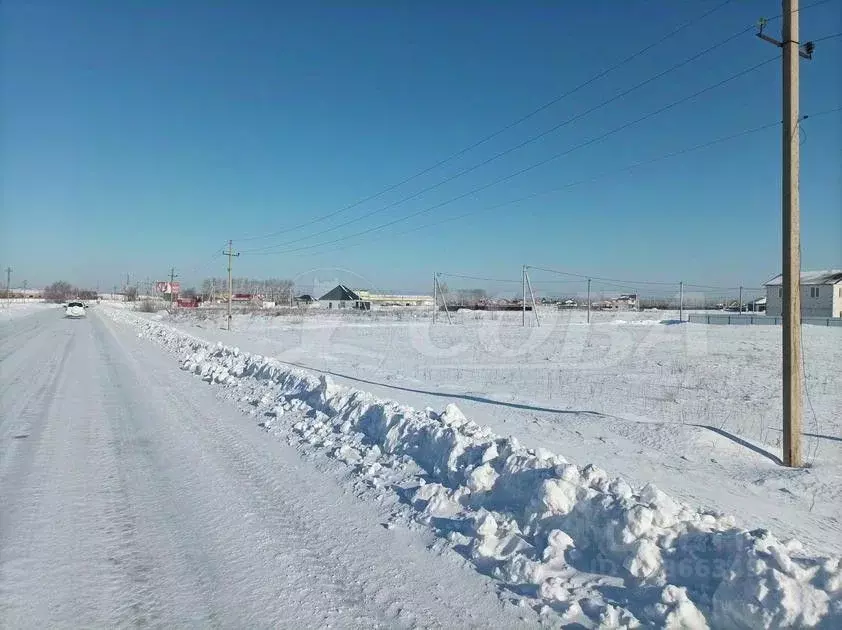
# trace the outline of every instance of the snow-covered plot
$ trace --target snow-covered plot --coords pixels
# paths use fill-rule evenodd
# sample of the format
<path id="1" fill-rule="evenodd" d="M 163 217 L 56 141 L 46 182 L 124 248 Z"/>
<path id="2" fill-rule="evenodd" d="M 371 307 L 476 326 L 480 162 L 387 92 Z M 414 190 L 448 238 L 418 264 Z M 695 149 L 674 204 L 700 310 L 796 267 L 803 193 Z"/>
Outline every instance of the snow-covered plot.
<path id="1" fill-rule="evenodd" d="M 318 370 L 328 369 L 355 377 L 381 375 L 455 394 L 470 392 L 498 399 L 595 411 L 627 418 L 631 416 L 652 421 L 707 424 L 771 446 L 780 445 L 780 326 L 748 326 L 669 325 L 678 318 L 678 312 L 594 312 L 590 326 L 580 311 L 541 310 L 541 326 L 520 327 L 521 314 L 460 311 L 453 315 L 455 325 L 449 326 L 441 313 L 438 326 L 430 326 L 429 311 L 408 309 L 362 315 L 315 312 L 298 317 L 234 316 L 234 343 L 260 353 Z M 842 391 L 836 378 L 842 362 L 842 334 L 839 329 L 805 326 L 803 336 L 810 407 L 804 421 L 810 433 L 842 434 L 842 417 L 834 412 L 842 403 Z M 180 313 L 170 322 L 189 333 L 200 329 L 202 338 L 229 343 L 232 335 L 220 329 L 223 321 L 195 311 Z M 812 435 L 806 438 L 808 456 L 824 448 Z"/>
<path id="2" fill-rule="evenodd" d="M 651 482 L 681 501 L 733 514 L 741 527 L 765 527 L 784 537 L 798 538 L 811 553 L 836 553 L 842 546 L 842 399 L 838 373 L 842 367 L 842 329 L 806 325 L 803 332 L 806 380 L 803 441 L 808 468 L 794 471 L 781 466 L 780 327 L 772 326 L 672 325 L 678 312 L 595 312 L 590 326 L 581 312 L 542 310 L 542 327 L 521 326 L 521 313 L 458 312 L 450 326 L 442 314 L 438 325 L 430 326 L 430 310 L 397 308 L 366 313 L 317 310 L 279 316 L 237 314 L 232 331 L 225 331 L 223 320 L 202 309 L 150 316 L 207 341 L 217 341 L 334 378 L 336 382 L 421 409 L 456 402 L 467 416 L 503 435 L 515 435 L 526 447 L 550 449 L 577 463 L 596 462 L 638 486 Z"/>
<path id="3" fill-rule="evenodd" d="M 260 414 L 266 428 L 305 448 L 346 462 L 363 485 L 400 494 L 412 519 L 434 529 L 444 541 L 472 561 L 476 568 L 500 581 L 510 591 L 535 602 L 552 623 L 580 623 L 585 627 L 753 628 L 842 627 L 842 559 L 805 552 L 796 540 L 780 540 L 770 531 L 735 526 L 733 518 L 675 500 L 652 484 L 636 486 L 593 465 L 576 465 L 549 450 L 523 447 L 515 437 L 504 437 L 465 417 L 456 405 L 449 404 L 441 411 L 414 409 L 262 356 L 207 341 L 128 312 L 110 311 L 112 318 L 137 327 L 139 335 L 156 341 L 178 357 L 184 369 L 221 388 L 224 395 Z"/>
<path id="4" fill-rule="evenodd" d="M 48 309 L 55 309 L 58 314 L 60 312 L 59 305 L 32 300 L 26 301 L 17 300 L 9 301 L 0 299 L 0 322 L 6 321 L 25 316 Z"/>

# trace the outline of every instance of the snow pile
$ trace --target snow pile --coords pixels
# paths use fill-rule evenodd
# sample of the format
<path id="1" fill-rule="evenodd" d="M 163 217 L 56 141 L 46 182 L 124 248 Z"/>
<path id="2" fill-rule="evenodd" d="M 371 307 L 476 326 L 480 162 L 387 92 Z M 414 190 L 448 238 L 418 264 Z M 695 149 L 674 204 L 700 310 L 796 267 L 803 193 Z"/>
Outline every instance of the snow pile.
<path id="1" fill-rule="evenodd" d="M 250 393 L 238 399 L 264 411 L 269 427 L 285 426 L 290 436 L 349 464 L 373 485 L 388 486 L 398 479 L 416 520 L 433 528 L 478 568 L 516 592 L 535 598 L 547 613 L 586 627 L 743 628 L 842 627 L 842 560 L 805 557 L 797 541 L 781 542 L 764 530 L 747 531 L 736 528 L 730 518 L 679 503 L 651 484 L 638 489 L 592 465 L 581 468 L 548 451 L 522 448 L 514 437 L 502 437 L 466 418 L 454 404 L 440 413 L 416 410 L 284 365 L 275 360 L 199 340 L 161 324 L 115 311 L 111 317 L 137 325 L 141 336 L 156 340 L 180 357 L 182 368 L 212 382 Z M 289 424 L 279 421 L 290 413 Z"/>

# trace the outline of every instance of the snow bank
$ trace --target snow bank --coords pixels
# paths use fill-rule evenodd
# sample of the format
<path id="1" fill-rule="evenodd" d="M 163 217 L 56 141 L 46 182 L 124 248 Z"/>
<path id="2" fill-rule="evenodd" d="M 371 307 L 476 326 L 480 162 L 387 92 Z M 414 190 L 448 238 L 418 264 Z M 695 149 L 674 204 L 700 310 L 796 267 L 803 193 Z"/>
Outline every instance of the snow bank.
<path id="1" fill-rule="evenodd" d="M 140 336 L 157 341 L 179 357 L 182 368 L 210 382 L 235 388 L 250 384 L 248 403 L 264 411 L 267 426 L 280 425 L 285 414 L 291 413 L 287 429 L 293 437 L 355 467 L 356 473 L 372 482 L 403 479 L 402 491 L 417 520 L 433 528 L 477 567 L 514 591 L 536 599 L 549 615 L 560 615 L 561 621 L 603 628 L 654 626 L 668 628 L 842 628 L 842 560 L 806 556 L 796 541 L 781 542 L 765 530 L 739 530 L 727 516 L 695 509 L 671 498 L 651 484 L 638 489 L 592 465 L 581 468 L 548 451 L 522 448 L 514 437 L 502 437 L 466 418 L 454 404 L 440 412 L 416 410 L 287 366 L 275 360 L 193 338 L 168 326 L 114 310 L 110 316 L 138 327 Z"/>

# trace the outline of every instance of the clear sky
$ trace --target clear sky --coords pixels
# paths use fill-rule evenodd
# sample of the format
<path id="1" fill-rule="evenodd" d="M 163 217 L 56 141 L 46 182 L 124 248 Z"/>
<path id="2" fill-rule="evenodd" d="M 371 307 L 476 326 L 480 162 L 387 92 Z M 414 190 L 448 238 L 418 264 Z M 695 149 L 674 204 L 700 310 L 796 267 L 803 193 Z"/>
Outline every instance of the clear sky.
<path id="1" fill-rule="evenodd" d="M 722 0 L 501 1 L 294 2 L 246 0 L 4 0 L 0 5 L 0 187 L 0 264 L 14 268 L 13 284 L 35 286 L 59 279 L 109 289 L 124 277 L 162 279 L 173 265 L 188 285 L 226 272 L 221 250 L 229 237 L 243 254 L 235 263 L 235 275 L 296 278 L 304 285 L 313 275 L 397 290 L 426 290 L 434 270 L 516 279 L 523 263 L 610 277 L 758 286 L 780 267 L 780 131 L 777 127 L 508 206 L 484 209 L 780 120 L 780 64 L 777 60 L 700 96 L 581 148 L 574 148 L 779 54 L 749 31 L 706 55 L 537 140 L 403 203 L 394 204 L 599 104 L 765 18 L 780 14 L 779 1 L 733 0 L 631 62 L 463 155 L 381 196 L 306 227 L 291 229 L 382 191 L 480 140 L 720 4 Z M 842 267 L 842 111 L 803 122 L 801 190 L 803 269 Z M 801 112 L 812 114 L 842 105 L 842 36 L 818 42 L 814 60 L 801 63 Z M 801 12 L 802 42 L 842 32 L 842 0 L 831 0 Z M 467 193 L 564 151 L 561 157 L 471 195 Z M 352 235 L 459 197 L 456 201 L 362 236 Z M 779 37 L 781 20 L 772 20 L 766 31 Z M 467 214 L 461 218 L 422 229 L 414 228 Z M 390 204 L 388 209 L 337 227 Z"/>

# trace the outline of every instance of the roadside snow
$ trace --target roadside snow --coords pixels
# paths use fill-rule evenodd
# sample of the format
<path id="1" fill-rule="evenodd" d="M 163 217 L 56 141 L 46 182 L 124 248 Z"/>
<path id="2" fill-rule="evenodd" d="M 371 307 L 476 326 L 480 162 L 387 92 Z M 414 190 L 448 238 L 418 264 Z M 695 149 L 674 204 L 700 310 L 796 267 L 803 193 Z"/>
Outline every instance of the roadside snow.
<path id="1" fill-rule="evenodd" d="M 730 517 L 673 499 L 650 483 L 639 488 L 592 465 L 578 467 L 548 450 L 523 448 L 515 437 L 502 437 L 466 418 L 453 403 L 441 411 L 417 410 L 285 365 L 276 360 L 199 340 L 164 324 L 116 310 L 107 314 L 138 329 L 139 336 L 157 341 L 180 359 L 182 368 L 224 388 L 225 395 L 263 415 L 266 428 L 308 448 L 346 462 L 363 483 L 375 488 L 394 488 L 411 507 L 412 518 L 434 529 L 444 541 L 512 591 L 534 598 L 561 621 L 603 628 L 653 626 L 674 628 L 839 627 L 842 623 L 842 562 L 839 557 L 823 558 L 804 552 L 797 540 L 781 541 L 768 531 L 737 528 Z"/>
<path id="2" fill-rule="evenodd" d="M 154 319 L 210 342 L 220 341 L 253 354 L 270 356 L 291 366 L 331 376 L 336 382 L 421 409 L 456 402 L 465 414 L 503 435 L 515 434 L 524 446 L 556 451 L 575 463 L 601 462 L 636 486 L 652 482 L 679 501 L 732 514 L 740 527 L 769 529 L 784 538 L 798 538 L 812 555 L 835 554 L 842 548 L 842 396 L 838 373 L 842 365 L 842 329 L 812 326 L 804 328 L 805 381 L 804 450 L 809 467 L 795 470 L 781 467 L 780 328 L 772 326 L 669 325 L 678 312 L 596 313 L 588 326 L 582 313 L 542 309 L 542 327 L 521 326 L 520 313 L 459 312 L 453 324 L 430 325 L 429 313 L 408 308 L 361 313 L 305 309 L 292 314 L 235 314 L 231 332 L 207 309 L 139 316 Z"/>
<path id="3" fill-rule="evenodd" d="M 0 300 L 0 322 L 15 319 L 48 309 L 56 309 L 56 313 L 60 312 L 59 305 L 35 301 L 24 302 L 18 301 L 8 301 Z"/>

